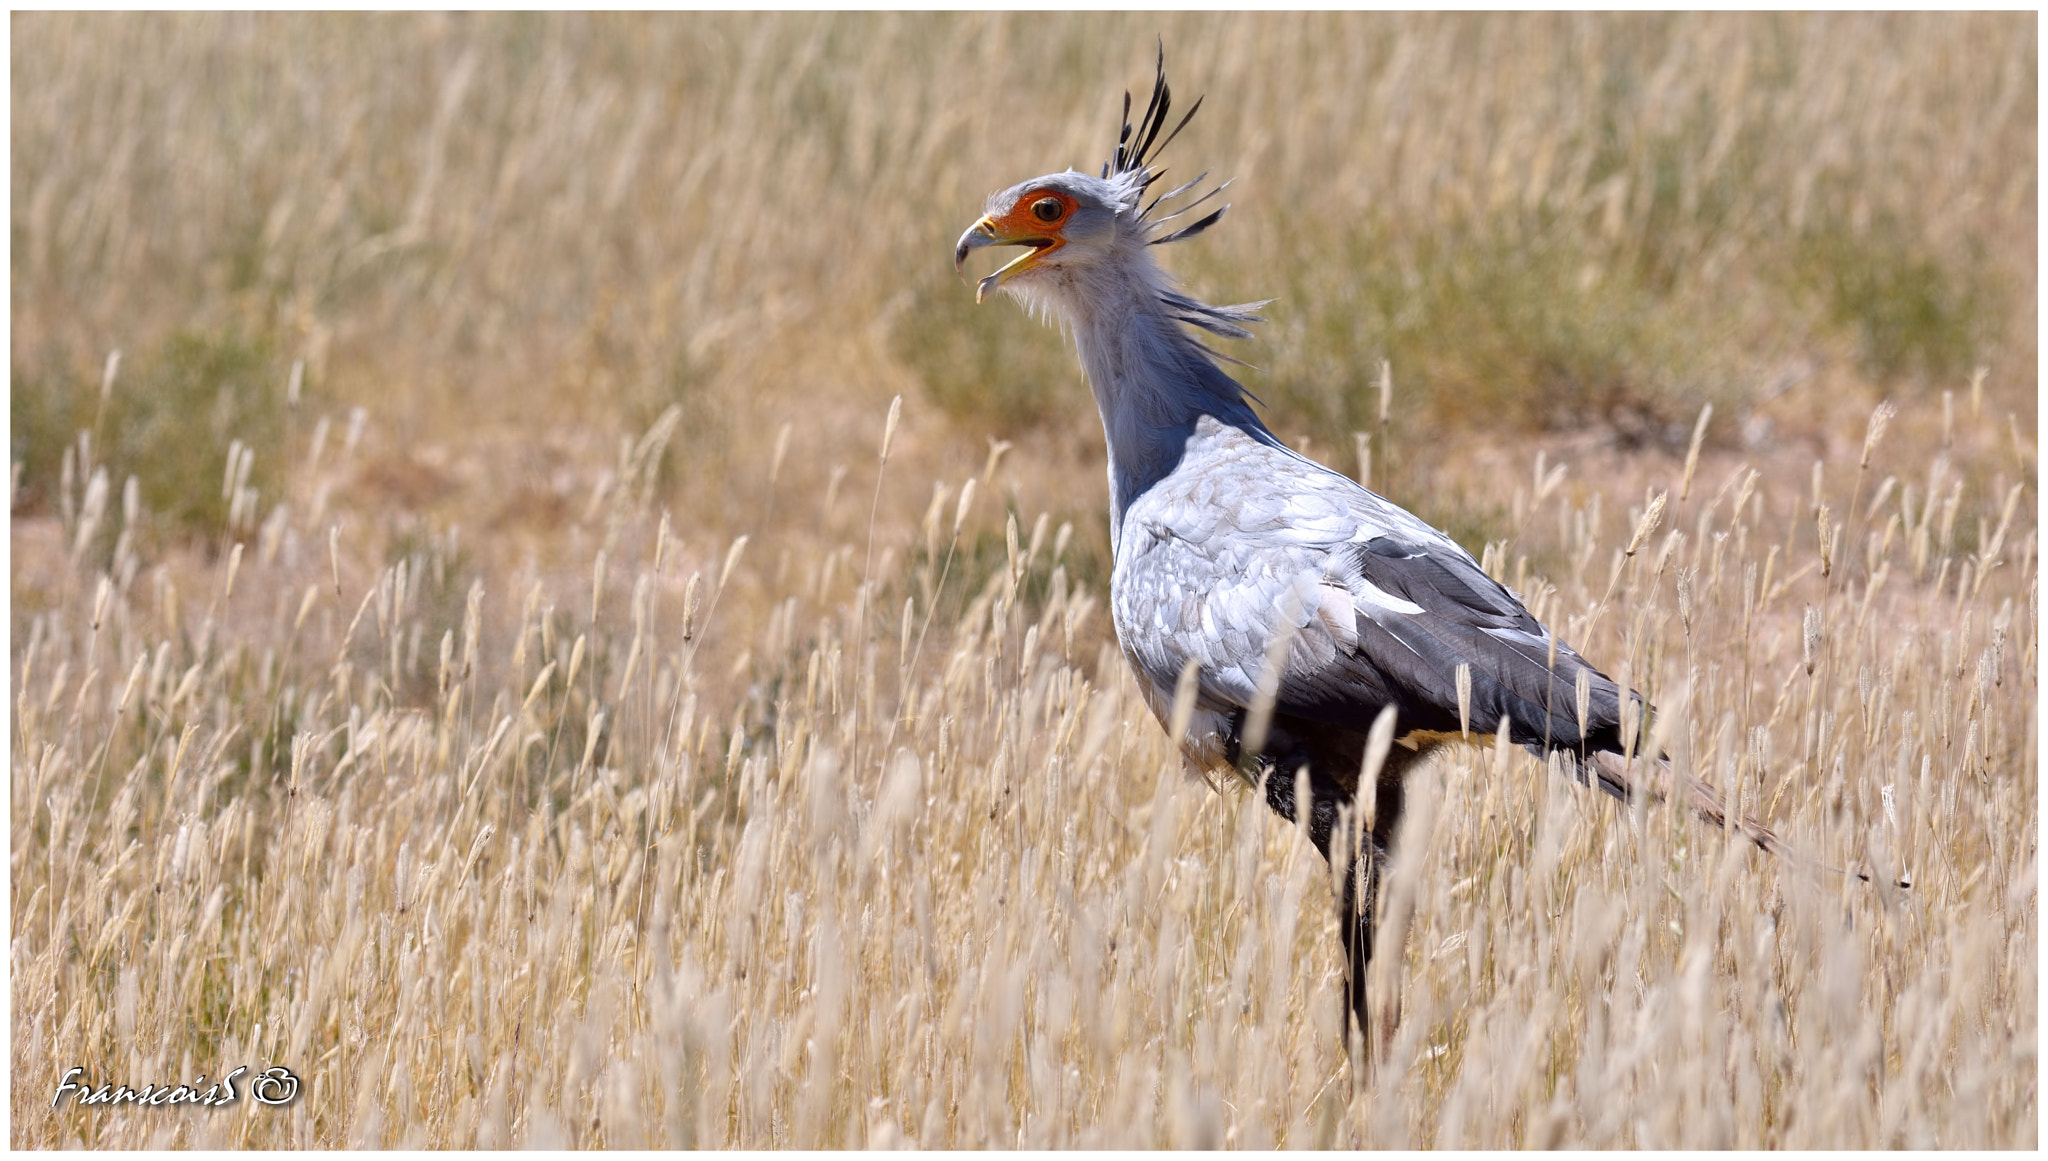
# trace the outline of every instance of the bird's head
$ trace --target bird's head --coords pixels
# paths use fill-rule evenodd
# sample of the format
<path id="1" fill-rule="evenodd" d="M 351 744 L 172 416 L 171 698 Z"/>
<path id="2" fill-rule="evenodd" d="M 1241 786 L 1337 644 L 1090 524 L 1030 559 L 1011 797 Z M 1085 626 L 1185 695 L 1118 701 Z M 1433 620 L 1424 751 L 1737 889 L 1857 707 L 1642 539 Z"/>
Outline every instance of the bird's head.
<path id="1" fill-rule="evenodd" d="M 1027 251 L 978 282 L 977 302 L 999 288 L 1057 302 L 1061 285 L 1071 286 L 1090 272 L 1128 260 L 1144 247 L 1194 236 L 1216 222 L 1228 207 L 1221 207 L 1190 225 L 1170 230 L 1164 225 L 1220 191 L 1220 186 L 1173 213 L 1157 216 L 1152 213 L 1160 204 L 1191 190 L 1202 176 L 1144 205 L 1143 195 L 1163 173 L 1150 163 L 1200 108 L 1199 98 L 1172 131 L 1160 138 L 1172 100 L 1163 69 L 1163 47 L 1151 101 L 1135 130 L 1129 118 L 1131 102 L 1126 92 L 1121 133 L 1113 154 L 1099 177 L 1071 169 L 1021 183 L 990 196 L 985 214 L 960 237 L 955 250 L 956 269 L 963 269 L 969 253 L 989 246 L 1023 246 Z"/>
<path id="2" fill-rule="evenodd" d="M 984 216 L 962 235 L 956 247 L 956 268 L 963 268 L 971 251 L 987 246 L 1023 246 L 1027 251 L 978 282 L 977 301 L 1007 284 L 1040 288 L 1107 260 L 1128 222 L 1129 207 L 1118 184 L 1072 170 L 1027 181 L 990 197 Z"/>

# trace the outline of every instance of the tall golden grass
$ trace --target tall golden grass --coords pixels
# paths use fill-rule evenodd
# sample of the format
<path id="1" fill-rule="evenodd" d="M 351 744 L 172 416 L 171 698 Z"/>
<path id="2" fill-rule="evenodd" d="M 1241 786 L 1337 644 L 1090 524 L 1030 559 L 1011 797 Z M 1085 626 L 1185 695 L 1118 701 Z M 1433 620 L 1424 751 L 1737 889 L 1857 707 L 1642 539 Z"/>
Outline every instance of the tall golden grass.
<path id="1" fill-rule="evenodd" d="M 13 19 L 12 1143 L 18 1146 L 1244 1146 L 2024 1147 L 2036 1145 L 2038 681 L 2034 25 L 2024 18 L 796 17 L 21 17 Z M 1661 703 L 1676 758 L 1823 860 L 1907 890 L 1773 861 L 1660 805 L 1618 807 L 1487 744 L 1417 774 L 1374 989 L 1393 1029 L 1368 1070 L 1341 1051 L 1334 909 L 1322 860 L 1255 801 L 1188 781 L 1125 674 L 1107 627 L 1099 444 L 1069 353 L 1006 306 L 971 312 L 944 259 L 988 189 L 1100 154 L 1121 87 L 1145 82 L 1157 32 L 1183 100 L 1211 96 L 1168 164 L 1242 176 L 1226 227 L 1175 257 L 1202 292 L 1285 295 L 1251 357 L 1278 430 L 1351 471 L 1362 431 L 1375 485 L 1453 528 L 1568 641 Z M 99 1084 L 185 1083 L 282 1063 L 306 1082 L 284 1110 L 51 1106 L 67 1068 Z M 1378 358 L 1395 360 L 1392 415 L 1378 419 Z"/>

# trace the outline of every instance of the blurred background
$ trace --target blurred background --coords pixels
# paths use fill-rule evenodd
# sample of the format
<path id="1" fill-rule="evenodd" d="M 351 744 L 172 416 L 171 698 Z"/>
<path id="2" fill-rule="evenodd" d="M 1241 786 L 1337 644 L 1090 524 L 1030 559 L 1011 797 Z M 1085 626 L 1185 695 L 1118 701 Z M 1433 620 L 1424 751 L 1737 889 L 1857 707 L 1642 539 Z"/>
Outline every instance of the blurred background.
<path id="1" fill-rule="evenodd" d="M 19 15 L 11 16 L 11 1144 L 36 1147 L 580 1145 L 2002 1147 L 2037 1143 L 2038 522 L 2037 21 L 2035 15 Z M 1667 811 L 1630 814 L 1503 749 L 1457 749 L 1416 776 L 1373 995 L 1394 1007 L 1379 1071 L 1352 1070 L 1338 1045 L 1341 959 L 1322 861 L 1247 795 L 1194 785 L 1137 695 L 1102 611 L 1109 569 L 1102 432 L 1067 339 L 1001 300 L 977 307 L 949 258 L 991 190 L 1106 156 L 1128 88 L 1144 100 L 1162 39 L 1178 109 L 1208 99 L 1162 159 L 1170 178 L 1231 179 L 1229 217 L 1163 261 L 1209 301 L 1272 300 L 1254 339 L 1222 344 L 1279 436 L 1446 528 L 1581 652 L 1657 703 L 1673 756 L 1830 866 L 1907 869 L 1910 895 L 1763 859 Z M 158 1118 L 51 1105 L 66 1067 L 98 1083 L 181 1082 L 241 1063 L 297 1067 L 309 1087 L 289 1112 Z"/>
<path id="2" fill-rule="evenodd" d="M 64 449 L 88 429 L 115 485 L 137 476 L 153 543 L 221 539 L 228 445 L 250 449 L 249 486 L 269 499 L 321 416 L 365 411 L 364 460 L 331 500 L 371 528 L 458 523 L 545 556 L 598 474 L 673 404 L 682 416 L 658 467 L 665 498 L 708 528 L 758 519 L 769 451 L 786 420 L 790 486 L 815 489 L 872 450 L 890 397 L 904 394 L 906 447 L 938 471 L 979 465 L 991 438 L 1012 441 L 1011 482 L 1029 478 L 1034 505 L 1101 523 L 1100 432 L 1067 343 L 1002 302 L 978 309 L 947 263 L 951 243 L 991 191 L 1046 170 L 1100 165 L 1128 87 L 1144 95 L 1159 37 L 1180 102 L 1210 98 L 1163 161 L 1174 175 L 1234 178 L 1226 227 L 1167 256 L 1195 292 L 1221 302 L 1274 297 L 1258 339 L 1230 345 L 1278 432 L 1350 471 L 1357 431 L 1378 431 L 1378 366 L 1390 362 L 1396 397 L 1378 483 L 1474 540 L 1489 530 L 1459 504 L 1470 448 L 1545 439 L 1680 455 L 1703 404 L 1714 403 L 1708 446 L 1763 451 L 1822 441 L 1828 415 L 1965 387 L 1981 365 L 1987 410 L 2036 420 L 2036 25 L 2026 16 L 803 15 L 527 16 L 17 16 L 13 21 L 11 470 L 17 518 L 58 509 Z M 1431 442 L 1430 464 L 1400 462 L 1419 439 Z"/>

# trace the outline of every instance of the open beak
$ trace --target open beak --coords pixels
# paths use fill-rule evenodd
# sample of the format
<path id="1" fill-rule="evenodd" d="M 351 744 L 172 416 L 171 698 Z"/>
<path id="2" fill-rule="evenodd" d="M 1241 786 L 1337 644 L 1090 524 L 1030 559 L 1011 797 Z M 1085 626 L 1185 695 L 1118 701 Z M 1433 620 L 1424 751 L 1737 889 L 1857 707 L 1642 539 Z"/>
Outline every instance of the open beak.
<path id="1" fill-rule="evenodd" d="M 960 237 L 955 250 L 956 272 L 963 270 L 968 254 L 974 250 L 994 245 L 1018 245 L 1030 247 L 1028 251 L 981 280 L 977 284 L 977 304 L 981 302 L 1004 282 L 1025 270 L 1046 251 L 1057 244 L 1057 239 L 1044 236 L 1003 236 L 997 223 L 985 215 Z"/>

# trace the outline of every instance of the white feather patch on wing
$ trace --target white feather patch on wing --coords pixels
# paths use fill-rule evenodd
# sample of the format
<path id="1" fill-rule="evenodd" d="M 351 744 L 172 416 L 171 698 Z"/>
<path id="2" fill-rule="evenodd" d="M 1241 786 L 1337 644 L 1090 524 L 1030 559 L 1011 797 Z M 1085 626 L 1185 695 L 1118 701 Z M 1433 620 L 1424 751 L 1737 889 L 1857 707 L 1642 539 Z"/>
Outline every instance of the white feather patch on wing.
<path id="1" fill-rule="evenodd" d="M 1424 609 L 1413 602 L 1394 596 L 1363 578 L 1352 578 L 1349 584 L 1351 595 L 1374 619 L 1384 621 L 1383 617 L 1373 615 L 1377 613 L 1413 616 L 1422 614 Z"/>

